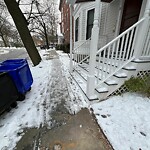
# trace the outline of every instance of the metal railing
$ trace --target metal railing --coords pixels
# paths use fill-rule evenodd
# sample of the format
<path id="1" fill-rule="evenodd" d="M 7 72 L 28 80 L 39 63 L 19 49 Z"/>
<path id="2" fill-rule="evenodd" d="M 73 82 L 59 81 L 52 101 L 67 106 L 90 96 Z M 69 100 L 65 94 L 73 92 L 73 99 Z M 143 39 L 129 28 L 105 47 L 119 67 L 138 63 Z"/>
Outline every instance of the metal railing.
<path id="1" fill-rule="evenodd" d="M 139 26 L 145 19 L 143 18 L 140 20 L 132 26 L 117 37 L 113 40 L 100 49 L 97 53 L 97 78 L 97 83 L 96 87 L 97 87 L 102 83 L 106 81 L 107 79 L 113 75 L 127 64 L 133 59 L 134 59 L 134 46 L 135 42 L 136 32 Z M 100 82 L 99 80 L 100 78 Z"/>

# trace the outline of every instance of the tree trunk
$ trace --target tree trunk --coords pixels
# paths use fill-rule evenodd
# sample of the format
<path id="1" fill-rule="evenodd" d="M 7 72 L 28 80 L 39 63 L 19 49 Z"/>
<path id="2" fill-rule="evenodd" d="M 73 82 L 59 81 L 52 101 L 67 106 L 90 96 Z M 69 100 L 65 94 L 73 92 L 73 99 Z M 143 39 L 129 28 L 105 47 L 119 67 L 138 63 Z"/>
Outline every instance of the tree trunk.
<path id="1" fill-rule="evenodd" d="M 4 0 L 5 3 L 11 16 L 12 16 L 14 22 L 19 33 L 23 43 L 34 65 L 35 66 L 39 64 L 41 60 L 41 58 L 39 54 L 37 49 L 36 48 L 30 33 L 28 28 L 27 26 L 27 22 L 24 16 L 19 7 L 18 2 L 17 4 L 16 0 Z"/>
<path id="2" fill-rule="evenodd" d="M 47 50 L 48 48 L 49 50 L 49 44 L 48 37 L 46 29 L 46 26 L 44 22 L 43 25 L 45 37 Z"/>

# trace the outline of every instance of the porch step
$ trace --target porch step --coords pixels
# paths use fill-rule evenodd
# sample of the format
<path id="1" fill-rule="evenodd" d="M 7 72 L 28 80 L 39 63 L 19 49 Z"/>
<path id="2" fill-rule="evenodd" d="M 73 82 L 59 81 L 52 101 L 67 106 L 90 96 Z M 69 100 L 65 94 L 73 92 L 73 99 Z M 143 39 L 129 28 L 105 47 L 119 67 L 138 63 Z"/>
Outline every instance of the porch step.
<path id="1" fill-rule="evenodd" d="M 81 76 L 83 80 L 87 81 L 87 76 L 88 72 L 81 67 L 80 68 L 78 67 L 75 69 L 77 73 Z"/>
<path id="2" fill-rule="evenodd" d="M 127 74 L 123 72 L 122 73 L 118 73 L 114 74 L 114 77 L 119 78 L 127 78 Z"/>
<path id="3" fill-rule="evenodd" d="M 109 80 L 104 82 L 105 83 L 109 86 L 116 85 L 118 84 L 117 81 L 113 80 Z"/>
<path id="4" fill-rule="evenodd" d="M 96 94 L 92 97 L 89 98 L 86 93 L 86 80 L 81 74 L 81 72 L 76 70 L 77 71 L 73 73 L 72 76 L 77 84 L 81 90 L 82 92 L 86 97 L 89 101 L 95 101 L 96 100 L 97 101 L 98 100 L 98 96 Z"/>
<path id="5" fill-rule="evenodd" d="M 108 80 L 103 83 L 104 84 L 100 86 L 102 87 L 98 87 L 95 89 L 95 93 L 99 94 L 98 95 L 100 94 L 101 99 L 104 99 L 110 90 L 114 88 L 115 85 L 116 87 L 119 83 L 119 80 L 122 79 L 122 80 L 128 76 L 124 73 L 117 73 Z M 87 63 L 83 63 L 81 64 L 75 69 L 77 74 L 79 75 L 82 80 L 84 80 L 84 82 L 87 82 L 88 67 L 89 67 Z M 100 82 L 101 80 L 101 79 L 97 77 L 97 70 L 99 69 L 96 69 L 95 76 L 96 78 L 96 82 Z M 82 85 L 79 86 L 82 88 Z M 101 71 L 100 69 L 100 73 L 101 75 Z M 85 89 L 84 92 L 85 93 L 86 93 Z M 80 82 L 79 83 L 80 85 Z"/>
<path id="6" fill-rule="evenodd" d="M 150 56 L 148 57 L 149 56 L 145 57 L 141 57 L 138 59 L 133 60 L 132 62 L 137 65 L 136 69 L 138 70 L 136 71 L 143 71 L 150 70 Z"/>
<path id="7" fill-rule="evenodd" d="M 150 57 L 140 57 L 139 59 L 135 59 L 131 62 L 138 63 L 150 63 Z"/>
<path id="8" fill-rule="evenodd" d="M 133 76 L 136 76 L 138 71 L 141 70 L 150 70 L 150 57 L 147 59 L 136 59 L 131 62 L 129 62 L 126 66 L 121 69 L 116 73 L 110 77 L 109 78 L 109 79 L 102 83 L 98 86 L 95 89 L 95 94 L 98 96 L 99 100 L 102 100 L 106 98 L 120 87 L 124 82 Z M 85 95 L 86 95 L 86 88 L 87 80 L 88 76 L 89 68 L 88 62 L 81 62 L 83 63 L 76 67 L 76 74 L 74 71 L 74 77 L 80 88 L 81 88 Z M 102 64 L 98 69 L 96 66 L 95 71 L 96 84 L 100 82 L 101 82 L 101 76 L 105 75 L 105 76 L 109 75 L 109 71 L 107 68 L 109 64 L 107 62 L 102 68 Z M 110 69 L 115 70 L 116 68 L 116 67 L 115 65 Z M 99 76 L 97 76 L 97 72 L 99 71 Z M 101 70 L 104 70 L 102 75 Z M 91 99 L 94 100 L 96 99 Z M 94 87 L 94 84 L 93 85 Z"/>
<path id="9" fill-rule="evenodd" d="M 106 87 L 102 87 L 94 89 L 99 93 L 107 93 L 108 92 L 108 88 Z"/>
<path id="10" fill-rule="evenodd" d="M 82 76 L 77 72 L 73 72 L 72 76 L 78 85 L 85 94 L 86 92 L 86 82 Z"/>
<path id="11" fill-rule="evenodd" d="M 124 67 L 123 68 L 124 70 L 133 71 L 137 70 L 136 69 L 135 66 L 130 66 L 132 65 Z"/>

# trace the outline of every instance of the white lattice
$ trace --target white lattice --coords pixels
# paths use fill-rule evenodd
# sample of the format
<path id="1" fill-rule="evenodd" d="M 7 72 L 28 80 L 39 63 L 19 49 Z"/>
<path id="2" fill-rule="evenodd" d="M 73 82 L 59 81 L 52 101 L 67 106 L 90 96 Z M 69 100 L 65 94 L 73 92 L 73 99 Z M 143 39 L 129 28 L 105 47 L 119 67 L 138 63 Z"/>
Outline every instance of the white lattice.
<path id="1" fill-rule="evenodd" d="M 147 81 L 147 79 L 150 75 L 150 70 L 146 71 L 139 71 L 137 75 L 137 77 L 138 77 L 146 83 L 144 84 L 148 84 L 144 81 Z M 129 91 L 126 85 L 124 83 L 122 86 L 110 95 L 111 96 L 116 95 L 120 95 L 124 93 Z"/>

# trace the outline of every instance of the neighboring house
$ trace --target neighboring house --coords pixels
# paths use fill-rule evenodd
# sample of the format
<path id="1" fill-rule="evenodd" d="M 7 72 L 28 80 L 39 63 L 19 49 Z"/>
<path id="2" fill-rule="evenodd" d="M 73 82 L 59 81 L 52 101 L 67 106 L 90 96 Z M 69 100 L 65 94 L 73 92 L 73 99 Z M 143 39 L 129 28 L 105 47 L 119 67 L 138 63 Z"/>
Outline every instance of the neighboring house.
<path id="1" fill-rule="evenodd" d="M 71 55 L 73 59 L 71 61 L 71 71 L 74 78 L 83 91 L 90 100 L 98 99 L 103 99 L 110 95 L 121 87 L 124 83 L 124 81 L 128 79 L 132 76 L 142 76 L 146 74 L 150 73 L 150 0 L 83 0 L 67 0 L 68 3 L 74 7 L 73 18 L 74 16 L 74 41 L 70 44 L 74 43 L 74 49 L 71 49 Z"/>
<path id="2" fill-rule="evenodd" d="M 70 43 L 70 10 L 69 6 L 66 2 L 66 0 L 60 0 L 59 7 L 59 9 L 61 13 L 61 19 L 60 28 L 62 35 L 63 33 L 64 39 L 64 43 L 66 44 Z"/>
<path id="3" fill-rule="evenodd" d="M 63 44 L 64 42 L 64 38 L 62 34 L 60 33 L 56 36 L 58 36 L 58 44 Z"/>

